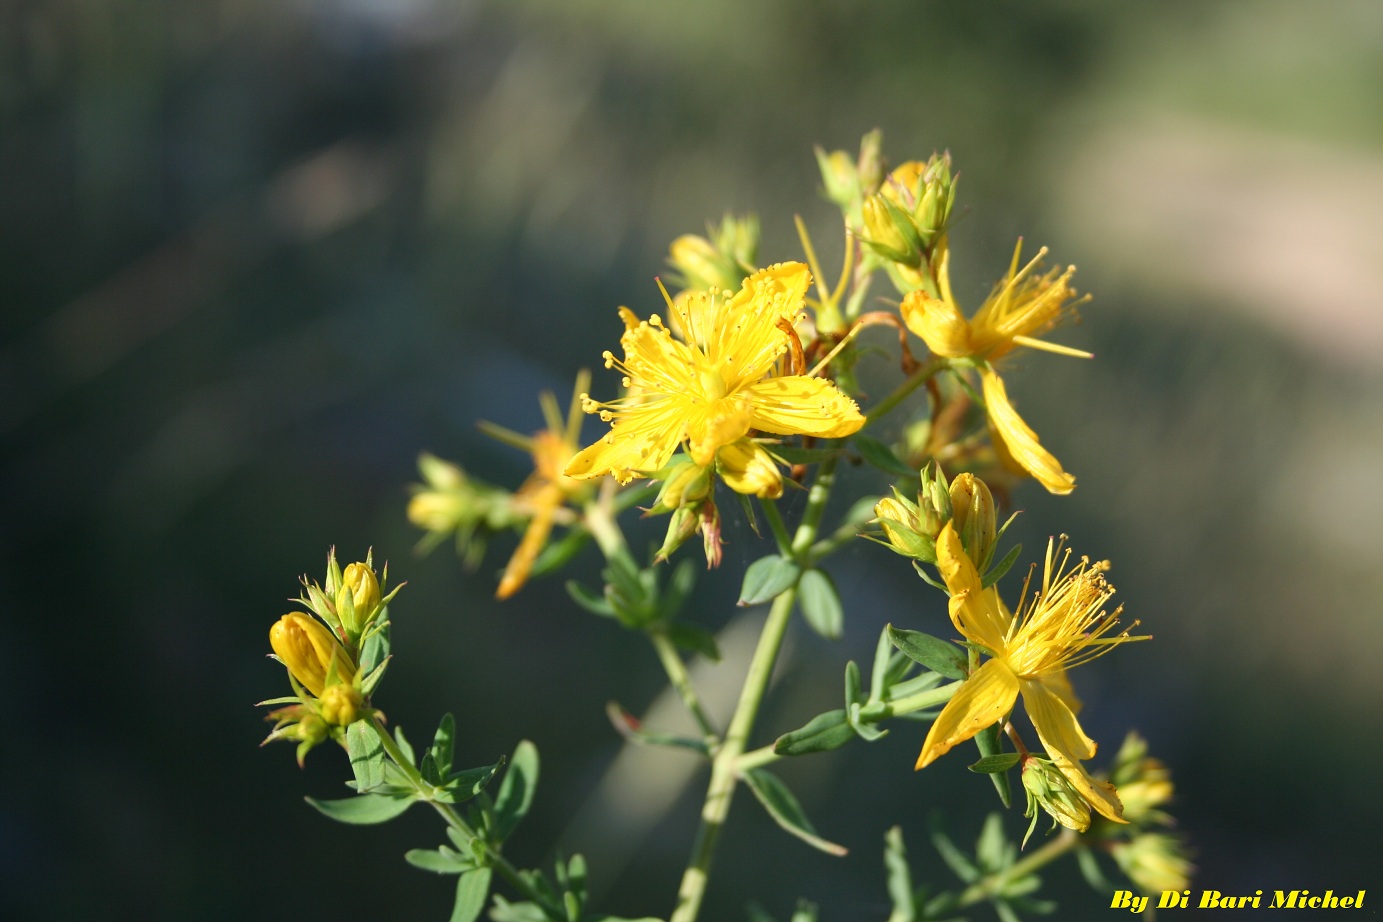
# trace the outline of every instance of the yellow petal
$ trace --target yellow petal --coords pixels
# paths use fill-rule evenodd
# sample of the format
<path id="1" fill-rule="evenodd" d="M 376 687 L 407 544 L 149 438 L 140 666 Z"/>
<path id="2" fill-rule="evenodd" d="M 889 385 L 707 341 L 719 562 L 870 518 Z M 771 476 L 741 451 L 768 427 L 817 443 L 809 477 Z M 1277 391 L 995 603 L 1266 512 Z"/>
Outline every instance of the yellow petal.
<path id="1" fill-rule="evenodd" d="M 744 401 L 735 397 L 714 400 L 707 404 L 696 407 L 687 420 L 687 431 L 690 453 L 694 462 L 703 467 L 711 463 L 720 449 L 745 436 L 751 425 L 751 411 Z"/>
<path id="2" fill-rule="evenodd" d="M 969 739 L 981 730 L 1000 720 L 1012 709 L 1019 691 L 1019 680 L 1001 660 L 991 659 L 982 664 L 959 688 L 932 725 L 916 764 L 917 769 L 923 768 L 957 744 Z"/>
<path id="3" fill-rule="evenodd" d="M 777 327 L 781 319 L 792 320 L 802 308 L 811 277 L 807 267 L 800 263 L 791 262 L 779 264 L 760 270 L 745 280 L 740 291 L 719 307 L 714 320 L 714 334 L 707 343 L 706 358 L 711 367 L 722 369 L 731 390 L 743 383 L 757 380 L 767 374 L 788 345 L 787 335 Z"/>
<path id="4" fill-rule="evenodd" d="M 782 475 L 772 457 L 760 444 L 744 438 L 722 448 L 717 455 L 719 473 L 726 484 L 738 493 L 772 499 L 780 497 L 783 491 Z"/>
<path id="5" fill-rule="evenodd" d="M 1096 743 L 1085 734 L 1074 714 L 1064 701 L 1040 680 L 1020 677 L 1019 681 L 1025 708 L 1030 719 L 1049 752 L 1057 751 L 1071 761 L 1088 760 L 1096 754 Z"/>
<path id="6" fill-rule="evenodd" d="M 909 329 L 923 340 L 934 354 L 954 358 L 972 354 L 970 326 L 954 303 L 932 297 L 922 290 L 915 290 L 905 296 L 900 306 L 901 317 Z"/>
<path id="7" fill-rule="evenodd" d="M 1020 417 L 1009 402 L 1002 379 L 991 369 L 986 367 L 981 370 L 983 393 L 993 430 L 1014 462 L 1022 469 L 1039 481 L 1046 489 L 1055 494 L 1068 494 L 1074 489 L 1075 478 L 1063 470 L 1059 461 L 1041 446 L 1036 434 Z"/>
<path id="8" fill-rule="evenodd" d="M 1124 824 L 1129 822 L 1123 818 L 1123 806 L 1115 786 L 1109 782 L 1093 778 L 1079 762 L 1074 762 L 1060 754 L 1048 749 L 1048 755 L 1070 784 L 1097 812 L 1114 822 Z"/>
<path id="9" fill-rule="evenodd" d="M 564 476 L 580 479 L 589 479 L 611 473 L 622 483 L 628 483 L 637 473 L 656 471 L 665 465 L 680 444 L 684 426 L 685 410 L 675 402 L 665 400 L 625 410 L 604 437 L 577 453 L 565 467 Z"/>
<path id="10" fill-rule="evenodd" d="M 937 565 L 952 596 L 948 607 L 954 626 L 969 640 L 985 647 L 997 656 L 1004 652 L 1006 631 L 1009 623 L 993 588 L 983 589 L 980 575 L 964 551 L 962 543 L 952 523 L 948 522 L 939 534 L 937 540 Z"/>
<path id="11" fill-rule="evenodd" d="M 697 367 L 697 356 L 692 348 L 674 339 L 667 328 L 645 321 L 629 328 L 630 316 L 625 308 L 622 312 L 627 326 L 626 332 L 621 337 L 621 345 L 625 353 L 623 365 L 629 376 L 639 382 L 646 391 L 671 395 L 686 394 L 695 387 L 693 369 Z"/>
<path id="12" fill-rule="evenodd" d="M 767 379 L 740 389 L 737 394 L 747 400 L 752 410 L 752 427 L 764 431 L 779 434 L 802 434 L 825 438 L 842 438 L 859 430 L 866 421 L 855 402 L 829 381 L 821 378 L 802 376 L 787 376 Z"/>
<path id="13" fill-rule="evenodd" d="M 1057 696 L 1075 714 L 1079 714 L 1083 705 L 1073 688 L 1067 670 L 1060 669 L 1043 675 L 1041 680 L 1051 692 Z"/>

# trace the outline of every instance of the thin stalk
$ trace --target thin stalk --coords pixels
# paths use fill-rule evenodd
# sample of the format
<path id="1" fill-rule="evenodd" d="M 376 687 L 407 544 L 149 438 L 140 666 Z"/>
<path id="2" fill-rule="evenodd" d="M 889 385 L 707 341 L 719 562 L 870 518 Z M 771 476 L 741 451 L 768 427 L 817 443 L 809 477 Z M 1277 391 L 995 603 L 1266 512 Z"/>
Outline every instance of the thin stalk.
<path id="1" fill-rule="evenodd" d="M 1079 836 L 1069 828 L 1063 828 L 1058 836 L 1032 852 L 1001 873 L 986 877 L 968 887 L 959 895 L 958 909 L 989 899 L 1010 880 L 1019 878 L 1040 869 L 1073 849 L 1079 842 Z"/>
<path id="2" fill-rule="evenodd" d="M 422 778 L 421 773 L 380 723 L 377 717 L 371 716 L 369 722 L 389 757 L 405 775 L 409 782 L 439 814 L 447 824 L 467 838 L 476 839 L 481 837 L 451 805 L 430 799 L 436 789 Z M 544 905 L 544 897 L 525 880 L 517 869 L 498 851 L 487 847 L 485 851 L 487 862 L 516 890 L 525 898 L 540 906 Z"/>
<path id="3" fill-rule="evenodd" d="M 699 695 L 693 685 L 685 664 L 675 646 L 665 633 L 650 630 L 647 634 L 668 676 L 670 682 L 712 748 L 719 743 L 719 735 L 714 723 L 705 709 Z"/>
<path id="4" fill-rule="evenodd" d="M 708 882 L 710 868 L 720 833 L 727 817 L 739 775 L 739 761 L 753 727 L 786 632 L 796 597 L 795 584 L 775 598 L 755 649 L 736 708 L 722 744 L 713 759 L 711 775 L 692 852 L 679 888 L 677 905 L 669 922 L 692 922 L 697 918 Z M 808 497 L 807 506 L 790 547 L 795 558 L 806 552 L 815 540 L 834 479 L 835 458 L 822 462 Z"/>
<path id="5" fill-rule="evenodd" d="M 791 553 L 792 542 L 777 506 L 776 501 L 763 499 L 759 503 L 781 553 L 787 555 Z"/>
<path id="6" fill-rule="evenodd" d="M 873 406 L 866 415 L 867 420 L 863 428 L 868 428 L 895 408 L 915 390 L 948 365 L 950 360 L 940 356 L 934 356 L 904 380 L 896 389 Z"/>

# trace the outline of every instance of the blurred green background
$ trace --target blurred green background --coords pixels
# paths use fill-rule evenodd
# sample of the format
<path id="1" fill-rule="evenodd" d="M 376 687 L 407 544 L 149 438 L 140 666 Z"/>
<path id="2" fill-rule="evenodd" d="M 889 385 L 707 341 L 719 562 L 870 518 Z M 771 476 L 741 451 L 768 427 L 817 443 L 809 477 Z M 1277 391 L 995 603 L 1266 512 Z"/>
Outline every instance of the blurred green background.
<path id="1" fill-rule="evenodd" d="M 0 696 L 7 714 L 0 805 L 0 908 L 9 919 L 445 918 L 452 884 L 404 865 L 402 851 L 441 842 L 440 823 L 420 809 L 383 828 L 338 827 L 307 809 L 300 797 L 343 795 L 344 756 L 323 748 L 299 771 L 288 746 L 256 750 L 265 728 L 252 702 L 286 691 L 282 668 L 264 658 L 268 627 L 334 543 L 347 561 L 373 547 L 409 585 L 393 607 L 397 659 L 378 703 L 418 739 L 450 708 L 461 718 L 463 763 L 487 763 L 530 736 L 544 754 L 544 783 L 512 856 L 529 864 L 584 850 L 605 910 L 665 916 L 688 848 L 705 776 L 678 753 L 625 754 L 602 713 L 608 697 L 640 712 L 657 705 L 662 673 L 646 646 L 574 608 L 555 579 L 534 584 L 503 608 L 489 598 L 507 544 L 469 575 L 445 549 L 419 559 L 402 512 L 420 449 L 462 460 L 482 478 L 517 486 L 527 460 L 478 436 L 477 419 L 534 431 L 541 388 L 561 392 L 615 340 L 617 304 L 652 311 L 668 241 L 731 209 L 763 216 L 765 262 L 799 257 L 790 215 L 801 211 L 833 265 L 838 219 L 818 195 L 812 144 L 851 149 L 876 125 L 894 162 L 949 148 L 964 177 L 955 247 L 960 297 L 977 304 L 1019 235 L 1078 265 L 1087 323 L 1064 338 L 1098 353 L 1092 364 L 1031 354 L 1010 379 L 1010 393 L 1081 486 L 1069 499 L 1021 490 L 1018 534 L 1032 555 L 1051 531 L 1113 562 L 1122 600 L 1157 638 L 1081 670 L 1087 727 L 1111 755 L 1125 727 L 1138 726 L 1176 773 L 1181 828 L 1196 844 L 1200 886 L 1235 894 L 1282 888 L 1383 891 L 1379 855 L 1383 611 L 1383 6 L 1377 3 L 1209 0 L 1151 3 L 466 2 L 462 0 L 209 0 L 197 3 L 13 0 L 0 6 L 0 570 L 4 587 Z M 819 902 L 823 920 L 883 920 L 882 832 L 901 823 L 919 876 L 951 882 L 925 840 L 939 804 L 956 839 L 971 842 L 995 799 L 959 758 L 913 774 L 922 728 L 903 724 L 885 739 L 786 768 L 820 831 L 852 849 L 834 860 L 785 837 L 741 794 L 703 917 L 734 921 L 751 896 L 784 918 L 799 895 Z M 830 645 L 796 625 L 759 742 L 837 703 L 843 661 L 868 658 L 883 622 L 941 631 L 940 600 L 890 554 L 861 542 L 833 568 L 850 605 L 845 640 Z M 727 625 L 740 568 L 760 551 L 736 522 L 724 569 L 697 596 L 704 624 Z M 1105 918 L 1108 903 L 1064 869 L 1047 875 L 1063 919 Z M 725 715 L 754 617 L 726 628 L 727 664 L 702 679 Z"/>

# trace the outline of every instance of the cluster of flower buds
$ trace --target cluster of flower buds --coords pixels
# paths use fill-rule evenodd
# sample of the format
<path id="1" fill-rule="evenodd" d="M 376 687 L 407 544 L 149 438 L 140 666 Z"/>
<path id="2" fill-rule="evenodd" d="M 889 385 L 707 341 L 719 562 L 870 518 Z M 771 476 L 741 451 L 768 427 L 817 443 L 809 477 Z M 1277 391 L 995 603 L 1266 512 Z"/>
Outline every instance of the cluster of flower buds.
<path id="1" fill-rule="evenodd" d="M 935 542 L 943 527 L 950 521 L 960 537 L 967 554 L 982 573 L 992 559 L 998 536 L 994 498 L 984 482 L 970 473 L 962 473 L 948 484 L 944 474 L 935 462 L 930 462 L 920 470 L 920 486 L 915 502 L 894 488 L 892 497 L 883 498 L 875 506 L 875 520 L 882 528 L 886 544 L 898 554 L 928 563 L 936 563 Z"/>
<path id="2" fill-rule="evenodd" d="M 752 215 L 738 218 L 727 213 L 718 227 L 707 224 L 707 237 L 689 234 L 676 238 L 670 246 L 669 263 L 680 275 L 675 281 L 685 291 L 738 290 L 744 278 L 756 272 L 760 230 L 758 218 Z"/>
<path id="3" fill-rule="evenodd" d="M 304 579 L 304 593 L 300 600 L 310 613 L 292 612 L 283 615 L 270 629 L 269 638 L 274 657 L 286 667 L 295 696 L 268 701 L 261 704 L 287 704 L 266 716 L 275 726 L 265 741 L 284 740 L 297 741 L 299 765 L 311 748 L 328 739 L 341 739 L 347 726 L 373 713 L 367 700 L 382 672 L 382 663 L 366 662 L 366 644 L 386 627 L 387 604 L 398 590 L 382 595 L 380 582 L 373 569 L 371 557 L 340 569 L 333 552 L 329 555 L 327 578 L 321 586 Z"/>
<path id="4" fill-rule="evenodd" d="M 814 149 L 823 181 L 823 190 L 827 198 L 840 207 L 852 232 L 862 232 L 862 204 L 864 200 L 878 192 L 884 176 L 884 161 L 882 155 L 882 133 L 876 129 L 863 136 L 858 156 L 854 157 L 842 150 L 827 152 L 819 146 Z"/>
<path id="5" fill-rule="evenodd" d="M 1116 756 L 1109 780 L 1118 786 L 1128 826 L 1105 830 L 1119 837 L 1110 844 L 1109 851 L 1121 870 L 1146 893 L 1185 889 L 1194 870 L 1185 842 L 1178 836 L 1155 828 L 1171 826 L 1174 819 L 1162 808 L 1173 799 L 1174 787 L 1170 772 L 1163 762 L 1148 755 L 1148 744 L 1139 734 L 1130 731 Z"/>
<path id="6" fill-rule="evenodd" d="M 698 531 L 702 534 L 704 550 L 708 567 L 718 566 L 722 557 L 720 518 L 713 496 L 714 486 L 711 467 L 698 465 L 684 456 L 679 456 L 656 475 L 664 483 L 654 504 L 647 510 L 648 514 L 671 513 L 663 544 L 656 555 L 658 560 L 665 560 Z"/>
<path id="7" fill-rule="evenodd" d="M 461 467 L 424 452 L 419 459 L 419 467 L 424 483 L 414 487 L 414 494 L 407 507 L 407 516 L 410 522 L 428 533 L 422 544 L 427 549 L 454 535 L 468 565 L 475 565 L 483 554 L 489 535 L 510 529 L 522 528 L 531 517 L 522 510 L 515 508 L 513 493 L 470 478 Z"/>

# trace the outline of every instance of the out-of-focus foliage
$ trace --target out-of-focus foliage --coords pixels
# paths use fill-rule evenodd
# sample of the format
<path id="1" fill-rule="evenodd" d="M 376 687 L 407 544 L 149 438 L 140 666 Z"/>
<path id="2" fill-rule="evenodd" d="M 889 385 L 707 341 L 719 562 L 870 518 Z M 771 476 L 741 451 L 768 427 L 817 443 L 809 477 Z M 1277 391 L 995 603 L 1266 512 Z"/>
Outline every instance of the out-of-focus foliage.
<path id="1" fill-rule="evenodd" d="M 415 725 L 446 701 L 476 716 L 458 731 L 458 761 L 473 765 L 531 735 L 543 749 L 547 784 L 527 821 L 534 841 L 607 856 L 592 892 L 618 891 L 620 914 L 665 912 L 693 818 L 676 755 L 620 752 L 601 709 L 605 695 L 655 707 L 660 671 L 634 642 L 572 613 L 560 586 L 535 581 L 506 613 L 445 554 L 418 560 L 403 512 L 419 449 L 465 458 L 481 479 L 516 483 L 525 461 L 476 436 L 480 417 L 526 433 L 540 427 L 534 393 L 565 384 L 617 331 L 616 304 L 644 312 L 669 241 L 732 209 L 784 215 L 817 180 L 811 144 L 843 147 L 877 124 L 892 151 L 953 151 L 972 207 L 954 232 L 1000 265 L 1018 227 L 1079 266 L 1093 363 L 1053 362 L 1022 378 L 1023 410 L 1082 480 L 1067 502 L 1025 492 L 1019 502 L 1112 558 L 1129 612 L 1157 625 L 1158 641 L 1120 659 L 1121 686 L 1156 690 L 1109 708 L 1142 730 L 1178 776 L 1176 813 L 1197 842 L 1201 882 L 1231 894 L 1263 886 L 1368 887 L 1378 879 L 1363 836 L 1383 819 L 1383 797 L 1363 772 L 1379 755 L 1383 494 L 1383 264 L 1376 202 L 1383 200 L 1383 12 L 1375 2 L 1182 2 L 693 4 L 323 0 L 132 4 L 22 0 L 0 7 L 0 565 L 7 591 L 0 674 L 9 723 L 0 810 L 1 905 L 9 918 L 89 918 L 114 906 L 143 919 L 362 917 L 416 891 L 408 916 L 441 917 L 446 898 L 396 859 L 418 836 L 408 817 L 393 832 L 341 830 L 302 807 L 297 791 L 333 798 L 341 768 L 255 758 L 260 716 L 245 704 L 280 666 L 261 660 L 265 600 L 297 592 L 282 576 L 335 540 L 348 560 L 374 549 L 409 586 L 411 624 L 394 652 L 411 659 L 412 687 L 394 686 L 391 716 Z M 717 894 L 742 893 L 731 868 L 794 883 L 761 899 L 780 918 L 803 895 L 828 919 L 879 918 L 877 832 L 830 813 L 831 791 L 857 778 L 849 750 L 790 774 L 812 816 L 853 850 L 845 861 L 777 847 L 776 829 L 749 814 L 719 864 Z M 916 609 L 910 576 L 890 577 L 863 545 L 835 577 L 877 620 L 844 625 L 846 654 L 865 658 L 882 625 Z M 857 793 L 922 841 L 915 775 L 902 772 Z M 497 700 L 492 689 L 514 678 L 590 706 L 558 725 L 541 701 Z M 831 708 L 838 691 L 795 685 L 790 662 L 781 679 L 785 711 Z M 791 225 L 763 226 L 764 262 L 800 256 Z M 1106 911 L 1074 882 L 1062 918 L 1102 918 Z M 961 273 L 956 294 L 976 304 L 995 280 Z M 803 634 L 793 656 L 841 658 L 841 649 Z M 885 742 L 906 766 L 920 741 L 896 731 Z M 727 672 L 743 667 L 734 625 L 721 639 Z M 382 867 L 367 888 L 326 885 L 365 867 Z M 950 817 L 960 839 L 978 834 L 979 815 Z M 925 784 L 946 786 L 965 770 L 938 765 Z M 712 896 L 708 918 L 743 914 Z M 730 611 L 734 599 L 706 596 L 705 611 Z M 727 560 L 743 553 L 727 521 Z"/>

